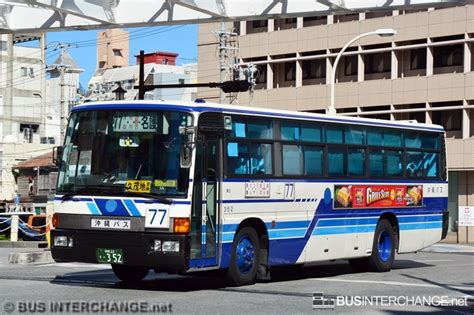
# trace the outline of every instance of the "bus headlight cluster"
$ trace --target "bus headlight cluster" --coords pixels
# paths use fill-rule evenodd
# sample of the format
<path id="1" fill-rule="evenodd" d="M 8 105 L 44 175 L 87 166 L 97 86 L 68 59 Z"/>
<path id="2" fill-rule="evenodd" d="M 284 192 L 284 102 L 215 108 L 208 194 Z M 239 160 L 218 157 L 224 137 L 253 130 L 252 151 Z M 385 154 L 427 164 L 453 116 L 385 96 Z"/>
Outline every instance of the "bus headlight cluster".
<path id="1" fill-rule="evenodd" d="M 162 251 L 165 252 L 179 252 L 179 241 L 163 241 L 162 246 Z"/>
<path id="2" fill-rule="evenodd" d="M 171 253 L 178 253 L 180 249 L 180 245 L 178 240 L 174 241 L 168 240 L 160 240 L 154 239 L 151 245 L 152 250 L 156 252 Z"/>
<path id="3" fill-rule="evenodd" d="M 54 241 L 53 242 L 54 246 L 59 247 L 73 247 L 73 238 L 70 236 L 64 236 L 60 235 L 54 237 Z"/>

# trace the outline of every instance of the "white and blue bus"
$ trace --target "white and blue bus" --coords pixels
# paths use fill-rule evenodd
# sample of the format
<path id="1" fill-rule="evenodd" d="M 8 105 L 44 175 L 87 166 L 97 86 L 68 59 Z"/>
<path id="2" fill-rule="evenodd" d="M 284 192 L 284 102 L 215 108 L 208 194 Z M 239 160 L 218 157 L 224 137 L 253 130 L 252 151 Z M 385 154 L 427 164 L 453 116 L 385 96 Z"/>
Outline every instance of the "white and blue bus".
<path id="1" fill-rule="evenodd" d="M 150 271 L 186 274 L 191 272 L 222 269 L 227 270 L 228 280 L 236 286 L 267 278 L 272 267 L 346 258 L 355 270 L 387 271 L 391 269 L 395 254 L 414 252 L 440 241 L 446 236 L 448 219 L 448 190 L 444 130 L 440 126 L 407 122 L 343 117 L 197 102 L 191 103 L 137 101 L 121 102 L 87 103 L 73 108 L 59 162 L 60 168 L 54 205 L 52 252 L 55 261 L 111 264 L 116 277 L 124 281 L 140 281 Z"/>

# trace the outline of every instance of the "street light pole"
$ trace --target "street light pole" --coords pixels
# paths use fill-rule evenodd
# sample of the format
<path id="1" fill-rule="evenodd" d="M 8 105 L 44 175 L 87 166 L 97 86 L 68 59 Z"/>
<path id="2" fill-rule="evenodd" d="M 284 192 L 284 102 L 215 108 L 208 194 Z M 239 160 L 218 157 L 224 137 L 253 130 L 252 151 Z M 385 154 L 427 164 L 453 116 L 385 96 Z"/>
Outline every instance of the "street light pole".
<path id="1" fill-rule="evenodd" d="M 335 105 L 335 81 L 337 66 L 342 55 L 348 47 L 358 40 L 364 37 L 374 35 L 378 35 L 383 37 L 392 36 L 396 34 L 396 30 L 392 29 L 379 29 L 374 31 L 361 34 L 355 37 L 346 44 L 341 50 L 336 57 L 332 70 L 331 79 L 330 86 L 331 84 L 330 99 L 330 104 L 326 112 L 327 114 L 334 115 L 336 114 Z"/>

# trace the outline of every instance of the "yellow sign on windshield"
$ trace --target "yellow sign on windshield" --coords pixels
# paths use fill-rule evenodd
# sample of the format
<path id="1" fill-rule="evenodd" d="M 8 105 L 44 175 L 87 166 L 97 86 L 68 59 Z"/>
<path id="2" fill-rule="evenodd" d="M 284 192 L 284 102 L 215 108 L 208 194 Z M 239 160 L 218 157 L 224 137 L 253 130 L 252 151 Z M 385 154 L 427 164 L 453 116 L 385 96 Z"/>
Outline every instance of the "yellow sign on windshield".
<path id="1" fill-rule="evenodd" d="M 175 180 L 167 180 L 155 179 L 154 183 L 155 187 L 166 188 L 164 187 L 171 188 L 175 188 L 177 185 L 177 181 Z"/>
<path id="2" fill-rule="evenodd" d="M 147 180 L 127 180 L 125 185 L 126 191 L 131 192 L 138 192 L 149 193 L 151 190 L 151 181 Z"/>

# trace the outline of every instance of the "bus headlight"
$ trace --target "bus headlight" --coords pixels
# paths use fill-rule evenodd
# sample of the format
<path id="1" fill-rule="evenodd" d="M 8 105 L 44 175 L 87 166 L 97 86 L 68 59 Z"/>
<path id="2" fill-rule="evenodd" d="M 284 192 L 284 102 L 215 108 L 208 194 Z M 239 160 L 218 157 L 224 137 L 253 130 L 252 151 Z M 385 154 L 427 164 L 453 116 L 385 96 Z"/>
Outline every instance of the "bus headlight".
<path id="1" fill-rule="evenodd" d="M 162 251 L 165 252 L 179 252 L 179 241 L 163 241 L 162 244 Z"/>
<path id="2" fill-rule="evenodd" d="M 54 246 L 59 247 L 73 247 L 73 239 L 71 236 L 57 235 L 59 236 L 55 236 L 53 242 Z"/>

